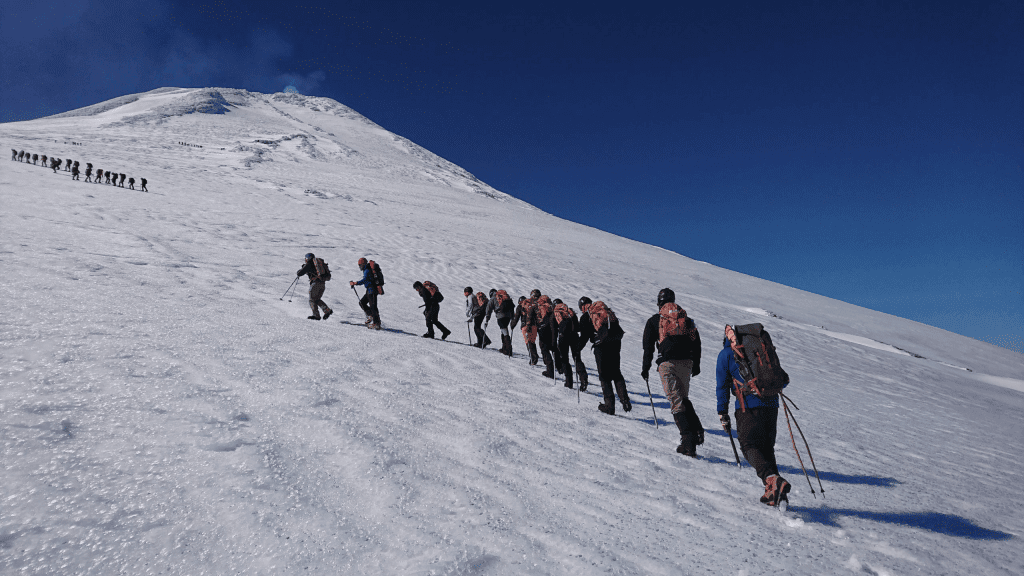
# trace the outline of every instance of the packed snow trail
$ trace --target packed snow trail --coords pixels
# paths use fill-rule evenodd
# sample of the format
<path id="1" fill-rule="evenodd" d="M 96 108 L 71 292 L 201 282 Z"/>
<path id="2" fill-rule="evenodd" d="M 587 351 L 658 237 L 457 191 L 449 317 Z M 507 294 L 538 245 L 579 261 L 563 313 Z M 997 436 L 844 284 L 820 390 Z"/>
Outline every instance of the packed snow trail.
<path id="1" fill-rule="evenodd" d="M 0 125 L 0 138 L 16 147 L 148 178 L 151 194 L 71 180 L 70 174 L 14 161 L 0 169 L 0 298 L 0 417 L 3 502 L 0 511 L 0 573 L 261 574 L 524 574 L 835 573 L 1018 574 L 1024 572 L 1024 501 L 1017 496 L 1024 393 L 977 379 L 1024 380 L 1021 355 L 943 331 L 752 278 L 553 217 L 488 187 L 460 169 L 327 99 L 218 90 L 169 89 L 50 119 Z M 447 296 L 439 317 L 461 340 L 462 286 L 504 287 L 515 297 L 534 288 L 571 302 L 583 294 L 609 302 L 624 327 L 623 366 L 635 409 L 612 419 L 596 411 L 599 389 L 588 349 L 591 388 L 582 396 L 542 377 L 524 358 L 418 337 L 424 327 L 412 281 L 433 280 Z M 788 390 L 822 476 L 827 500 L 811 497 L 785 435 L 776 446 L 781 470 L 794 486 L 785 515 L 757 503 L 762 490 L 749 466 L 736 467 L 729 440 L 715 424 L 714 367 L 724 323 L 756 322 L 769 329 L 793 383 Z M 703 334 L 702 373 L 691 384 L 690 398 L 708 429 L 696 461 L 674 453 L 678 437 L 656 380 L 651 386 L 661 427 L 655 427 L 640 370 L 640 336 L 659 289 L 670 285 Z M 385 331 L 367 331 L 346 281 L 358 278 L 357 257 L 373 257 L 387 270 L 387 294 L 379 300 Z M 310 322 L 302 278 L 292 302 L 279 299 L 309 251 L 332 265 L 325 301 L 336 311 L 328 322 Z M 916 353 L 918 357 L 822 334 L 821 327 Z M 517 331 L 512 347 L 526 350 Z"/>

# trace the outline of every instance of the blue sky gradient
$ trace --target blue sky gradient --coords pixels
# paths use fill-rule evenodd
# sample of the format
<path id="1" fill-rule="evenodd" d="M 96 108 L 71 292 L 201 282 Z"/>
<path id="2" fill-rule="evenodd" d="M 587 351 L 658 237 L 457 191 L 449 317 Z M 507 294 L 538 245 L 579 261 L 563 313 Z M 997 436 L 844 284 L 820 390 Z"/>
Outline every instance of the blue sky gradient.
<path id="1" fill-rule="evenodd" d="M 1024 11 L 1020 2 L 928 2 L 516 3 L 511 7 L 478 2 L 342 2 L 326 5 L 271 2 L 125 2 L 77 0 L 37 7 L 26 3 L 0 6 L 0 121 L 26 120 L 161 86 L 227 86 L 274 93 L 290 85 L 305 94 L 331 97 L 469 170 L 484 181 L 554 214 L 749 274 L 911 319 L 1024 352 Z"/>

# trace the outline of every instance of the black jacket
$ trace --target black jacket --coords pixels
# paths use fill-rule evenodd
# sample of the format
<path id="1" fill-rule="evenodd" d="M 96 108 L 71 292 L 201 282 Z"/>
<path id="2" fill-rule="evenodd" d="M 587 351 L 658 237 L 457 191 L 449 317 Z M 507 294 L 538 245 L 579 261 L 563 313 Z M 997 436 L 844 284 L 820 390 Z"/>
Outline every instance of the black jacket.
<path id="1" fill-rule="evenodd" d="M 517 323 L 521 323 L 521 327 L 526 328 L 536 325 L 536 311 L 534 307 L 528 314 L 520 303 L 516 306 L 513 319 L 510 325 L 510 329 L 514 329 Z"/>
<path id="2" fill-rule="evenodd" d="M 599 329 L 597 329 L 593 339 L 593 347 L 600 348 L 606 346 L 620 345 L 624 332 L 617 321 L 604 322 Z"/>
<path id="3" fill-rule="evenodd" d="M 659 334 L 660 313 L 656 313 L 646 323 L 643 338 L 643 346 L 644 350 L 642 368 L 642 372 L 648 372 L 651 367 L 655 349 L 658 349 L 657 365 L 666 360 L 693 360 L 692 374 L 696 375 L 700 372 L 701 342 L 699 333 L 691 318 L 687 318 L 687 322 L 692 325 L 694 332 L 694 339 L 683 336 L 670 336 L 663 342 L 659 343 Z"/>
<path id="4" fill-rule="evenodd" d="M 297 272 L 297 276 L 308 275 L 309 281 L 311 284 L 317 281 L 324 281 L 318 276 L 315 261 L 311 259 L 301 268 Z"/>
<path id="5" fill-rule="evenodd" d="M 425 315 L 435 308 L 439 306 L 439 302 L 436 301 L 436 297 L 430 293 L 428 289 L 424 287 L 416 289 L 423 300 L 424 304 L 424 313 Z"/>

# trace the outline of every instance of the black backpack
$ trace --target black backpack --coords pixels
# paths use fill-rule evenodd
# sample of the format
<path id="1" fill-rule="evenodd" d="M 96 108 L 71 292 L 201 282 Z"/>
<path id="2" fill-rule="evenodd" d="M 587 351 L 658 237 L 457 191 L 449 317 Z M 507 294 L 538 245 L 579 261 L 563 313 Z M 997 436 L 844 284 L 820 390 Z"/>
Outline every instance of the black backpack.
<path id="1" fill-rule="evenodd" d="M 318 278 L 324 281 L 331 281 L 331 275 L 328 264 L 321 258 L 315 258 L 314 262 Z"/>
<path id="2" fill-rule="evenodd" d="M 740 373 L 746 383 L 734 386 L 734 391 L 737 395 L 754 394 L 761 398 L 778 395 L 789 381 L 789 375 L 782 369 L 777 353 L 770 336 L 759 323 L 733 327 L 737 340 L 737 345 L 733 347 Z"/>
<path id="3" fill-rule="evenodd" d="M 366 263 L 370 271 L 371 278 L 377 290 L 377 293 L 383 295 L 384 291 L 383 286 L 385 282 L 383 274 L 378 264 L 374 260 L 370 260 Z"/>

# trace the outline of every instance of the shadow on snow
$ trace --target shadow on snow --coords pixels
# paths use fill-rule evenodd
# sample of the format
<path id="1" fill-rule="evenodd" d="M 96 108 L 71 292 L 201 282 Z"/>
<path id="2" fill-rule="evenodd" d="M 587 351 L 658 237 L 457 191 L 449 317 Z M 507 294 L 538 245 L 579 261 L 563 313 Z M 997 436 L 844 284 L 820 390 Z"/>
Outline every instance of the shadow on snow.
<path id="1" fill-rule="evenodd" d="M 922 529 L 945 535 L 976 540 L 1008 540 L 1013 538 L 1012 534 L 981 527 L 962 517 L 934 512 L 877 512 L 851 509 L 809 508 L 790 506 L 789 511 L 796 514 L 806 521 L 819 523 L 827 526 L 840 527 L 838 517 L 846 516 Z"/>

